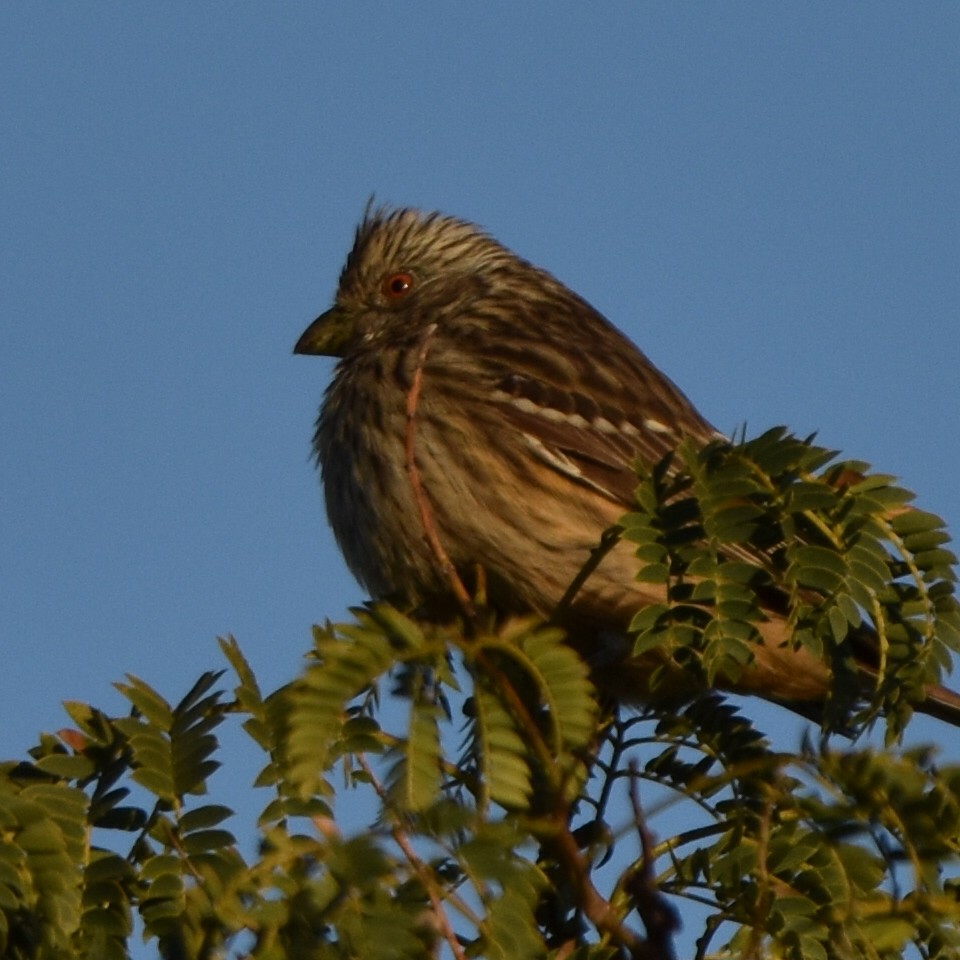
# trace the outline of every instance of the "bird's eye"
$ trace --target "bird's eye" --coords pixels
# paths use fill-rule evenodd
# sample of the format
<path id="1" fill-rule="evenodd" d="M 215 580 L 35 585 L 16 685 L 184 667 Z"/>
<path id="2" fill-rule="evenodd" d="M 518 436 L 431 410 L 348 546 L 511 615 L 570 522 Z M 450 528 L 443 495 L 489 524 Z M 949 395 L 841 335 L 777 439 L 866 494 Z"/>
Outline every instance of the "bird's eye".
<path id="1" fill-rule="evenodd" d="M 383 280 L 381 287 L 383 295 L 389 300 L 399 300 L 404 298 L 411 292 L 414 286 L 414 278 L 412 274 L 408 272 L 397 272 L 386 275 Z"/>

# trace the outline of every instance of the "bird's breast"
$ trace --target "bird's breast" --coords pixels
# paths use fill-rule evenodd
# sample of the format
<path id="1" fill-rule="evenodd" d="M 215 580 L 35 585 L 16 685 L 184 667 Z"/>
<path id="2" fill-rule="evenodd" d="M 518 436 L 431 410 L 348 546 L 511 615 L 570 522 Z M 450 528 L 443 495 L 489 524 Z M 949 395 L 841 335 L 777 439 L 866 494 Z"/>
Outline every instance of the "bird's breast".
<path id="1" fill-rule="evenodd" d="M 551 467 L 536 455 L 523 431 L 506 419 L 483 372 L 467 357 L 454 362 L 439 352 L 433 365 L 412 347 L 342 363 L 327 394 L 318 424 L 315 446 L 321 464 L 329 520 L 351 570 L 374 597 L 401 596 L 413 602 L 450 589 L 436 542 L 466 579 L 479 565 L 498 586 L 502 605 L 509 610 L 532 609 L 547 615 L 579 571 L 606 527 L 615 522 L 622 509 Z"/>

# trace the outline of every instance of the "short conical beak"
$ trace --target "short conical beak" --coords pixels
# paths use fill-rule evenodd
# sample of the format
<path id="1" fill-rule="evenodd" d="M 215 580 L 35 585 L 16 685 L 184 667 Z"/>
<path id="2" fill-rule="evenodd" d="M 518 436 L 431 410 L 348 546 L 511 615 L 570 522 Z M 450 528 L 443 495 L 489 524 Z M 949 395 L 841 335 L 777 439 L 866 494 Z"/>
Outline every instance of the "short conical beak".
<path id="1" fill-rule="evenodd" d="M 350 338 L 351 330 L 350 319 L 342 307 L 336 305 L 319 316 L 301 335 L 294 348 L 294 354 L 333 356 L 340 358 L 343 354 L 343 350 Z"/>

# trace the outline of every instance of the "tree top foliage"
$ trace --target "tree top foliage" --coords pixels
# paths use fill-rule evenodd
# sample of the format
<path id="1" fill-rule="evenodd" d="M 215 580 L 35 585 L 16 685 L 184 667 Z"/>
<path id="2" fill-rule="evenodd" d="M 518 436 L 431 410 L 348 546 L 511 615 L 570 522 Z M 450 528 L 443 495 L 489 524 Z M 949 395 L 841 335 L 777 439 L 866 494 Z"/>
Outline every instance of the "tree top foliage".
<path id="1" fill-rule="evenodd" d="M 206 673 L 174 704 L 137 677 L 117 684 L 130 712 L 115 718 L 85 703 L 67 703 L 71 727 L 42 737 L 25 759 L 0 764 L 0 956 L 19 959 L 130 957 L 135 930 L 164 958 L 503 958 L 672 960 L 680 922 L 696 940 L 695 957 L 880 960 L 960 957 L 960 766 L 942 765 L 935 748 L 901 745 L 913 712 L 960 646 L 952 557 L 941 520 L 909 506 L 910 495 L 888 478 L 778 430 L 741 444 L 677 450 L 675 462 L 638 475 L 637 506 L 597 547 L 621 535 L 637 545 L 638 577 L 667 586 L 665 603 L 639 612 L 631 628 L 635 652 L 662 648 L 671 664 L 701 681 L 700 693 L 680 703 L 620 708 L 595 691 L 588 668 L 554 625 L 528 619 L 499 622 L 478 603 L 461 622 L 436 625 L 382 603 L 357 609 L 351 622 L 318 626 L 304 669 L 292 683 L 265 695 L 235 639 L 220 641 L 231 672 Z M 749 708 L 712 691 L 717 677 L 734 680 L 751 657 L 764 594 L 775 587 L 786 600 L 794 643 L 810 648 L 830 666 L 834 690 L 817 724 L 797 746 L 760 729 Z M 223 753 L 216 734 L 222 724 L 240 724 L 262 755 L 255 854 L 215 795 Z M 875 676 L 863 684 L 851 647 L 868 630 L 880 649 Z M 761 548 L 763 561 L 747 562 L 743 545 Z"/>

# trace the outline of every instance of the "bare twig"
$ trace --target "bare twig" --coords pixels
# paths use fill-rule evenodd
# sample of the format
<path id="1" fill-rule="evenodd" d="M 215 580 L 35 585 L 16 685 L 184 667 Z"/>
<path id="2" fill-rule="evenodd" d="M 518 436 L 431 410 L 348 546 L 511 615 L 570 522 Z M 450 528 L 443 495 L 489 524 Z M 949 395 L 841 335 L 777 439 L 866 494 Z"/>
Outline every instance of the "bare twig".
<path id="1" fill-rule="evenodd" d="M 602 935 L 624 950 L 632 960 L 673 960 L 673 952 L 666 952 L 628 927 L 610 901 L 599 892 L 592 880 L 590 861 L 581 849 L 570 826 L 571 808 L 565 796 L 565 785 L 557 777 L 554 758 L 534 718 L 505 673 L 489 658 L 481 654 L 476 661 L 495 684 L 499 695 L 503 696 L 520 725 L 526 740 L 540 764 L 545 783 L 551 794 L 545 801 L 551 807 L 546 828 L 541 830 L 533 825 L 533 832 L 558 863 L 571 889 L 577 907 Z"/>
<path id="2" fill-rule="evenodd" d="M 449 946 L 455 960 L 467 960 L 466 954 L 453 928 L 447 913 L 432 871 L 417 854 L 408 835 L 396 822 L 392 822 L 390 828 L 392 836 L 425 889 L 430 900 L 433 915 L 437 929 Z M 358 762 L 368 777 L 387 813 L 387 793 L 363 754 L 357 756 Z"/>
<path id="3" fill-rule="evenodd" d="M 633 960 L 672 960 L 672 955 L 661 955 L 651 951 L 650 943 L 624 924 L 622 918 L 612 905 L 597 889 L 592 880 L 589 860 L 580 848 L 569 826 L 569 811 L 564 809 L 557 812 L 552 819 L 553 832 L 551 836 L 542 838 L 559 862 L 573 891 L 577 906 L 601 934 L 607 937 L 613 943 L 625 949 Z"/>
<path id="4" fill-rule="evenodd" d="M 634 871 L 629 886 L 638 913 L 644 923 L 651 957 L 655 957 L 659 960 L 674 960 L 673 935 L 680 927 L 680 921 L 676 911 L 660 891 L 655 874 L 655 841 L 646 823 L 641 804 L 639 793 L 640 772 L 636 761 L 630 761 L 630 799 L 641 847 L 641 863 Z"/>
<path id="5" fill-rule="evenodd" d="M 422 483 L 419 468 L 416 462 L 415 442 L 416 438 L 415 420 L 423 381 L 423 370 L 430 342 L 436 330 L 436 324 L 430 324 L 423 334 L 411 385 L 406 401 L 405 466 L 419 511 L 424 533 L 424 537 L 438 564 L 442 575 L 448 582 L 465 616 L 471 621 L 475 621 L 476 613 L 473 602 L 457 572 L 439 537 L 432 510 Z"/>
<path id="6" fill-rule="evenodd" d="M 618 524 L 611 527 L 604 531 L 596 547 L 592 548 L 587 560 L 567 589 L 551 615 L 551 622 L 561 622 L 576 596 L 585 583 L 606 556 L 616 545 L 619 541 L 623 532 L 623 527 Z"/>

